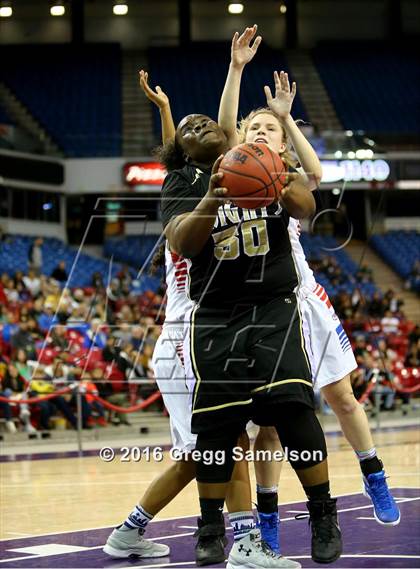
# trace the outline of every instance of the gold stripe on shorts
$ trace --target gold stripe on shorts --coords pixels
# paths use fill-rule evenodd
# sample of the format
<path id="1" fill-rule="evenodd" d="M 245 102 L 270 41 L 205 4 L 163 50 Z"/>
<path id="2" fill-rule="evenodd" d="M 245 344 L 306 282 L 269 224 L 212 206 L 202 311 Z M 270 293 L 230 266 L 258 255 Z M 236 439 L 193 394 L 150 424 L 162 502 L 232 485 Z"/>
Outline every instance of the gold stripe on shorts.
<path id="1" fill-rule="evenodd" d="M 313 388 L 313 384 L 309 380 L 299 379 L 295 378 L 297 379 L 290 379 L 280 380 L 276 382 L 267 384 L 263 386 L 256 388 L 252 390 L 252 393 L 256 392 L 276 386 L 283 384 L 292 383 L 302 383 L 309 386 L 309 387 Z"/>

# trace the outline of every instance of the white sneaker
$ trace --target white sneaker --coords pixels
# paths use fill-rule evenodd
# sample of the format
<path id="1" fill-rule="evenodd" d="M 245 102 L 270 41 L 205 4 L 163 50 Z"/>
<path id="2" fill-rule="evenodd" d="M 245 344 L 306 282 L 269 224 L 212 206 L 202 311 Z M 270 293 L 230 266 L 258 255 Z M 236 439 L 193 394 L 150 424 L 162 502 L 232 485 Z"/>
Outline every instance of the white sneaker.
<path id="1" fill-rule="evenodd" d="M 11 420 L 9 420 L 5 422 L 5 424 L 6 430 L 10 433 L 16 433 L 16 427 L 13 421 Z"/>
<path id="2" fill-rule="evenodd" d="M 24 428 L 24 432 L 28 433 L 29 434 L 33 434 L 37 433 L 37 431 L 30 422 L 26 423 L 25 422 Z"/>
<path id="3" fill-rule="evenodd" d="M 131 556 L 135 556 L 143 558 L 150 558 L 163 557 L 169 555 L 170 549 L 168 546 L 151 541 L 143 538 L 144 529 L 131 529 L 121 524 L 117 529 L 116 527 L 108 538 L 103 550 L 107 554 L 112 557 L 119 558 L 127 558 Z"/>
<path id="4" fill-rule="evenodd" d="M 240 540 L 235 542 L 230 552 L 226 569 L 231 569 L 266 568 L 270 569 L 285 568 L 296 569 L 302 567 L 299 563 L 284 557 L 273 552 L 265 543 L 261 541 L 260 529 L 253 529 L 249 534 Z"/>

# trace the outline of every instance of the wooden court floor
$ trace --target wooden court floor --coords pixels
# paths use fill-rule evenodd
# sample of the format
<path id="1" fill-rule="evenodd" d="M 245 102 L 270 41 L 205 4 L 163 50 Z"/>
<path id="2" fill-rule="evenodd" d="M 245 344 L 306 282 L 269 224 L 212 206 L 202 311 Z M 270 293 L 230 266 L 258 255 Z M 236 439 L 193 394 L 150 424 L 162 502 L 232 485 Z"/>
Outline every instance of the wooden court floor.
<path id="1" fill-rule="evenodd" d="M 121 462 L 118 458 L 108 463 L 102 461 L 98 456 L 10 462 L 0 463 L 0 494 L 1 508 L 0 539 L 8 539 L 50 533 L 111 526 L 120 523 L 139 500 L 151 480 L 161 472 L 171 462 L 166 452 L 162 462 Z M 390 487 L 420 487 L 420 437 L 418 428 L 382 431 L 374 435 L 379 455 L 385 465 Z M 360 492 L 361 486 L 360 470 L 352 450 L 342 437 L 329 435 L 327 439 L 329 452 L 330 474 L 333 495 Z M 195 483 L 191 483 L 170 505 L 161 512 L 159 519 L 198 514 L 198 501 Z M 304 495 L 289 464 L 284 464 L 279 491 L 280 503 L 304 499 Z M 251 463 L 250 467 L 253 486 L 255 486 L 255 479 Z"/>

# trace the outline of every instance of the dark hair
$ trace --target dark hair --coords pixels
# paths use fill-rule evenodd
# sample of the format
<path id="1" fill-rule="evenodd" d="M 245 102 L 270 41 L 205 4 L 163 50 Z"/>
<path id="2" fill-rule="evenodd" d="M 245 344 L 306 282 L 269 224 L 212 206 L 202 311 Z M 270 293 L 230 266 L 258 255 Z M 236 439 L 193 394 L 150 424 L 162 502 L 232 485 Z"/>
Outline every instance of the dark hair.
<path id="1" fill-rule="evenodd" d="M 186 163 L 184 152 L 181 146 L 175 136 L 175 138 L 158 147 L 154 149 L 153 153 L 156 157 L 166 168 L 168 172 L 176 169 L 180 169 L 184 167 Z"/>
<path id="2" fill-rule="evenodd" d="M 149 274 L 151 275 L 155 275 L 159 268 L 164 266 L 165 252 L 165 241 L 163 241 L 158 248 L 153 256 L 149 270 Z"/>

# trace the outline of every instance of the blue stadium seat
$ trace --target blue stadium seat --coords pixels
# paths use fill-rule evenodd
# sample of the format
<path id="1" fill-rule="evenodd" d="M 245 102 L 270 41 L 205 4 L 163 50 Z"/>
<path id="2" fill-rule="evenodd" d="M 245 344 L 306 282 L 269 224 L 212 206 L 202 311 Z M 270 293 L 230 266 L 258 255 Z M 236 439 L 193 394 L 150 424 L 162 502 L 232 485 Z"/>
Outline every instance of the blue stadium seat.
<path id="1" fill-rule="evenodd" d="M 414 231 L 395 230 L 397 231 L 390 231 L 383 235 L 374 235 L 371 239 L 370 244 L 384 260 L 390 266 L 405 280 L 409 279 L 415 261 L 420 260 L 420 232 Z M 417 283 L 417 291 L 420 289 Z"/>
<path id="2" fill-rule="evenodd" d="M 121 155 L 121 54 L 119 44 L 85 44 L 81 50 L 68 44 L 58 45 L 8 46 L 1 47 L 3 53 L 0 78 L 28 108 L 66 155 L 72 157 L 117 156 Z"/>
<path id="3" fill-rule="evenodd" d="M 367 131 L 373 133 L 418 133 L 420 129 L 420 90 L 418 69 L 420 62 L 417 49 L 400 47 L 394 42 L 388 45 L 384 44 L 359 42 L 357 43 L 327 43 L 316 48 L 313 52 L 313 59 L 341 122 L 346 129 Z"/>

